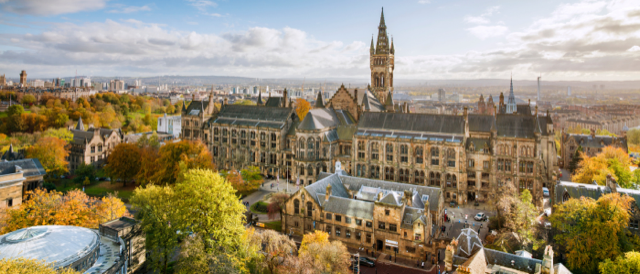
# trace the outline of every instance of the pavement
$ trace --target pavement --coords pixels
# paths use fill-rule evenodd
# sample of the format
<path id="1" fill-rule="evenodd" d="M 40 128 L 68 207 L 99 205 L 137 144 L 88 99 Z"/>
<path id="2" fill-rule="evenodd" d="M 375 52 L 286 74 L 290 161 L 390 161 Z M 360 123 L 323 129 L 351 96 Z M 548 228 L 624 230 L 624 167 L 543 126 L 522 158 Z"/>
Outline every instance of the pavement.
<path id="1" fill-rule="evenodd" d="M 484 213 L 489 217 L 495 216 L 495 212 L 489 205 L 481 203 L 477 207 L 473 205 L 473 203 L 466 204 L 468 205 L 449 207 L 451 206 L 446 206 L 445 210 L 447 215 L 451 220 L 450 222 L 445 222 L 444 224 L 446 228 L 444 234 L 440 237 L 449 238 L 457 238 L 462 229 L 470 227 L 476 231 L 480 228 L 480 234 L 479 232 L 480 239 L 484 239 L 489 232 L 488 227 L 488 221 L 478 221 L 474 220 L 474 216 L 478 213 Z"/>
<path id="2" fill-rule="evenodd" d="M 275 179 L 271 180 L 265 180 L 259 189 L 253 193 L 243 198 L 242 202 L 248 202 L 250 206 L 246 206 L 247 211 L 251 205 L 261 200 L 268 194 L 272 193 L 281 192 L 291 194 L 295 193 L 299 188 L 294 182 L 289 182 L 289 185 L 287 189 L 287 184 L 284 180 L 280 180 L 278 183 Z M 272 219 L 268 218 L 267 214 L 257 214 L 260 222 L 273 221 L 279 220 L 280 218 L 279 214 Z"/>

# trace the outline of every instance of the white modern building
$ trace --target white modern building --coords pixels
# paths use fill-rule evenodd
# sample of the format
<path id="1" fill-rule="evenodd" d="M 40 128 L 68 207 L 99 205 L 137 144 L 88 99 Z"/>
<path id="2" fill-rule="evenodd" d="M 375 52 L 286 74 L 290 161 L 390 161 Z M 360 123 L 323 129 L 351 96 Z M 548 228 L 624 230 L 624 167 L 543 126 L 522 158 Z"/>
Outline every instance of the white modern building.
<path id="1" fill-rule="evenodd" d="M 159 117 L 158 119 L 157 132 L 162 133 L 166 133 L 174 135 L 175 139 L 179 138 L 179 136 L 181 132 L 181 117 L 180 115 L 174 116 L 169 116 L 165 113 L 163 117 Z"/>

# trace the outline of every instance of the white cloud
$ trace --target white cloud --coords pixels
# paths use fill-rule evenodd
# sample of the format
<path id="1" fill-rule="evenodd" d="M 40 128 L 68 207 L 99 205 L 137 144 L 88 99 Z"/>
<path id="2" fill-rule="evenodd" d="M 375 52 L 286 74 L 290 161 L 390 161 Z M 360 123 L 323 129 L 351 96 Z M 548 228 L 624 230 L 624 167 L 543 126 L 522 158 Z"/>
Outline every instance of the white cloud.
<path id="1" fill-rule="evenodd" d="M 501 25 L 489 26 L 484 25 L 480 25 L 478 26 L 472 27 L 467 29 L 471 34 L 481 39 L 484 39 L 492 37 L 503 36 L 506 32 L 507 34 L 508 28 L 506 27 Z"/>
<path id="2" fill-rule="evenodd" d="M 468 23 L 475 24 L 489 24 L 490 22 L 489 17 L 495 14 L 499 13 L 500 6 L 494 6 L 486 9 L 484 13 L 478 16 L 465 16 L 464 21 Z"/>
<path id="3" fill-rule="evenodd" d="M 640 46 L 635 45 L 627 50 L 630 52 L 633 52 L 640 51 Z"/>
<path id="4" fill-rule="evenodd" d="M 213 8 L 217 7 L 217 3 L 213 2 L 214 1 L 202 0 L 185 0 L 191 4 L 189 5 L 196 7 L 199 11 L 204 12 L 206 12 L 208 7 L 213 7 Z"/>
<path id="5" fill-rule="evenodd" d="M 19 14 L 40 15 L 55 15 L 69 13 L 74 13 L 82 11 L 87 11 L 98 10 L 104 8 L 107 0 L 31 0 L 0 0 L 0 6 L 6 11 Z"/>
<path id="6" fill-rule="evenodd" d="M 151 8 L 147 5 L 146 5 L 138 7 L 139 6 L 127 6 L 117 9 L 113 9 L 107 12 L 112 13 L 132 13 L 142 11 L 151 11 Z"/>
<path id="7" fill-rule="evenodd" d="M 421 4 L 428 4 L 432 2 L 429 0 L 419 0 L 418 3 Z"/>

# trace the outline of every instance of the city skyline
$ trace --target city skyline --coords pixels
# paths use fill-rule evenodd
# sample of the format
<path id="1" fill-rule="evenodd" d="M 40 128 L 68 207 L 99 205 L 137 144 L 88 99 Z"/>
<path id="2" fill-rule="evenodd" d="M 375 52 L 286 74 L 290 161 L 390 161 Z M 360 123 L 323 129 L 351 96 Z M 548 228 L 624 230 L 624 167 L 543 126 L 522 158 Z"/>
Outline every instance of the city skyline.
<path id="1" fill-rule="evenodd" d="M 590 1 L 518 3 L 495 1 L 480 3 L 469 1 L 410 1 L 391 5 L 381 2 L 365 3 L 300 3 L 292 2 L 275 4 L 215 2 L 211 1 L 153 2 L 137 1 L 131 4 L 120 1 L 49 1 L 45 3 L 9 0 L 1 3 L 0 72 L 12 78 L 15 71 L 26 69 L 32 78 L 67 77 L 78 71 L 78 75 L 99 76 L 209 75 L 269 78 L 320 78 L 324 77 L 369 78 L 369 46 L 371 35 L 377 32 L 380 10 L 383 5 L 388 32 L 395 42 L 396 79 L 467 79 L 508 78 L 512 71 L 515 80 L 535 79 L 541 73 L 543 80 L 589 81 L 594 80 L 637 80 L 640 54 L 640 1 Z"/>

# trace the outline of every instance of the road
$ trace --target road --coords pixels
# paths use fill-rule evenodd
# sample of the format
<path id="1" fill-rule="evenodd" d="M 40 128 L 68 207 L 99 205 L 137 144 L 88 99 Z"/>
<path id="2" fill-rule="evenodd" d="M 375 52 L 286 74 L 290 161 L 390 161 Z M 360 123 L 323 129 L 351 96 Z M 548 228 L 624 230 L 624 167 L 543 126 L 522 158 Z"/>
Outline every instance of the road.
<path id="1" fill-rule="evenodd" d="M 418 274 L 435 273 L 437 272 L 434 267 L 434 271 L 430 272 L 428 270 L 424 270 L 413 268 L 405 267 L 393 264 L 386 263 L 382 262 L 383 263 L 377 263 L 375 267 L 371 268 L 364 265 L 360 266 L 360 273 L 365 274 Z"/>

